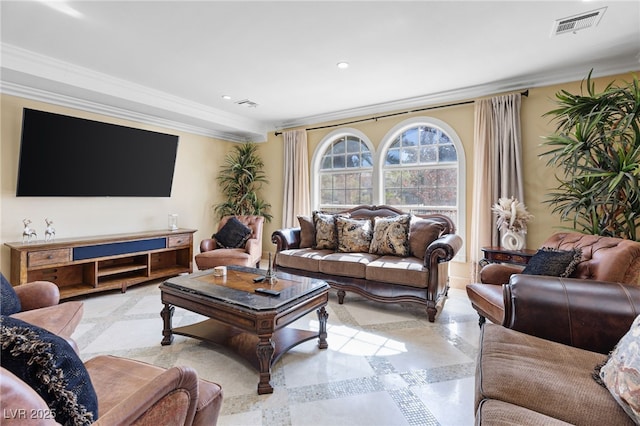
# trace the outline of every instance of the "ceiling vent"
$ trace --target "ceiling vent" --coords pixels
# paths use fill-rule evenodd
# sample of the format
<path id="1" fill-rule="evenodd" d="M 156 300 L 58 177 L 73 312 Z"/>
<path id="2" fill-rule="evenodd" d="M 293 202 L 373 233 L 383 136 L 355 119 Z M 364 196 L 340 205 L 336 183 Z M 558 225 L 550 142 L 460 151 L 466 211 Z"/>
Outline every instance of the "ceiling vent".
<path id="1" fill-rule="evenodd" d="M 258 104 L 248 99 L 243 99 L 245 100 L 242 100 L 235 102 L 237 105 L 242 105 L 246 106 L 250 108 L 254 108 L 258 106 Z"/>
<path id="2" fill-rule="evenodd" d="M 574 33 L 577 31 L 597 26 L 607 8 L 603 6 L 603 8 L 598 9 L 573 16 L 556 20 L 553 27 L 552 36 L 568 33 Z"/>

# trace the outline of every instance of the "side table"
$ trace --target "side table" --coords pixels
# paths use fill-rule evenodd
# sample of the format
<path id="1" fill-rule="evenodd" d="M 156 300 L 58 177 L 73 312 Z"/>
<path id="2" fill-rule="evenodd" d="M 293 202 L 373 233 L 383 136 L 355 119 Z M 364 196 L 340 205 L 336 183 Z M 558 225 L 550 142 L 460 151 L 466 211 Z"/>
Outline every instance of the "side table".
<path id="1" fill-rule="evenodd" d="M 505 248 L 496 246 L 489 247 L 484 247 L 480 249 L 483 251 L 484 257 L 480 262 L 482 266 L 488 263 L 505 263 L 519 265 L 526 265 L 537 251 L 537 250 L 524 249 L 520 250 L 509 250 Z"/>

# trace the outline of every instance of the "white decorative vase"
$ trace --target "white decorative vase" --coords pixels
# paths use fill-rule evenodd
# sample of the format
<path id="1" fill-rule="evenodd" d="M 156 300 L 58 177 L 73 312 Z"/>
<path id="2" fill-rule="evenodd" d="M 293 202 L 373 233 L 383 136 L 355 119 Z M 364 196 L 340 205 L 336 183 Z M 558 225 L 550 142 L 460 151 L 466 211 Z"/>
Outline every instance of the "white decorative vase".
<path id="1" fill-rule="evenodd" d="M 503 235 L 501 241 L 502 247 L 503 247 L 509 250 L 520 250 L 524 247 L 525 243 L 525 238 L 524 233 L 520 232 L 515 232 L 510 230 L 506 230 Z"/>

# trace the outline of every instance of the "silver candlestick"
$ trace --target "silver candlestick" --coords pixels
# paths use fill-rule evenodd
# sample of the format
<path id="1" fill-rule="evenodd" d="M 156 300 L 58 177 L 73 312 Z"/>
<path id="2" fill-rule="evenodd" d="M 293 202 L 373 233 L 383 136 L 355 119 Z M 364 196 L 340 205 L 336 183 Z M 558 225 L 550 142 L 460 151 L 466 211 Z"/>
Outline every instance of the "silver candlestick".
<path id="1" fill-rule="evenodd" d="M 270 284 L 274 284 L 277 280 L 277 279 L 272 269 L 272 254 L 273 253 L 269 252 L 268 264 L 268 268 L 265 277 L 265 279 L 269 281 Z"/>

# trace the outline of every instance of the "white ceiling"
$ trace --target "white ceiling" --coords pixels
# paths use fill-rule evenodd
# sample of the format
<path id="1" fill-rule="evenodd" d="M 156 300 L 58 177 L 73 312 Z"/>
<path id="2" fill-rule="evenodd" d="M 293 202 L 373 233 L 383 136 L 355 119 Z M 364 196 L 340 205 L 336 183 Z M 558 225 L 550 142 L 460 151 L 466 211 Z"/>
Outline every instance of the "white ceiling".
<path id="1" fill-rule="evenodd" d="M 568 81 L 582 80 L 593 67 L 595 76 L 640 70 L 640 1 L 398 1 L 84 1 L 54 2 L 76 16 L 54 9 L 50 1 L 1 1 L 2 92 L 228 139 L 262 141 L 269 131 L 355 116 L 423 106 Z M 598 26 L 572 33 L 551 37 L 554 21 L 603 7 L 607 8 Z M 335 65 L 342 60 L 350 63 L 348 70 L 339 70 Z M 247 99 L 258 104 L 254 108 L 235 103 Z"/>

